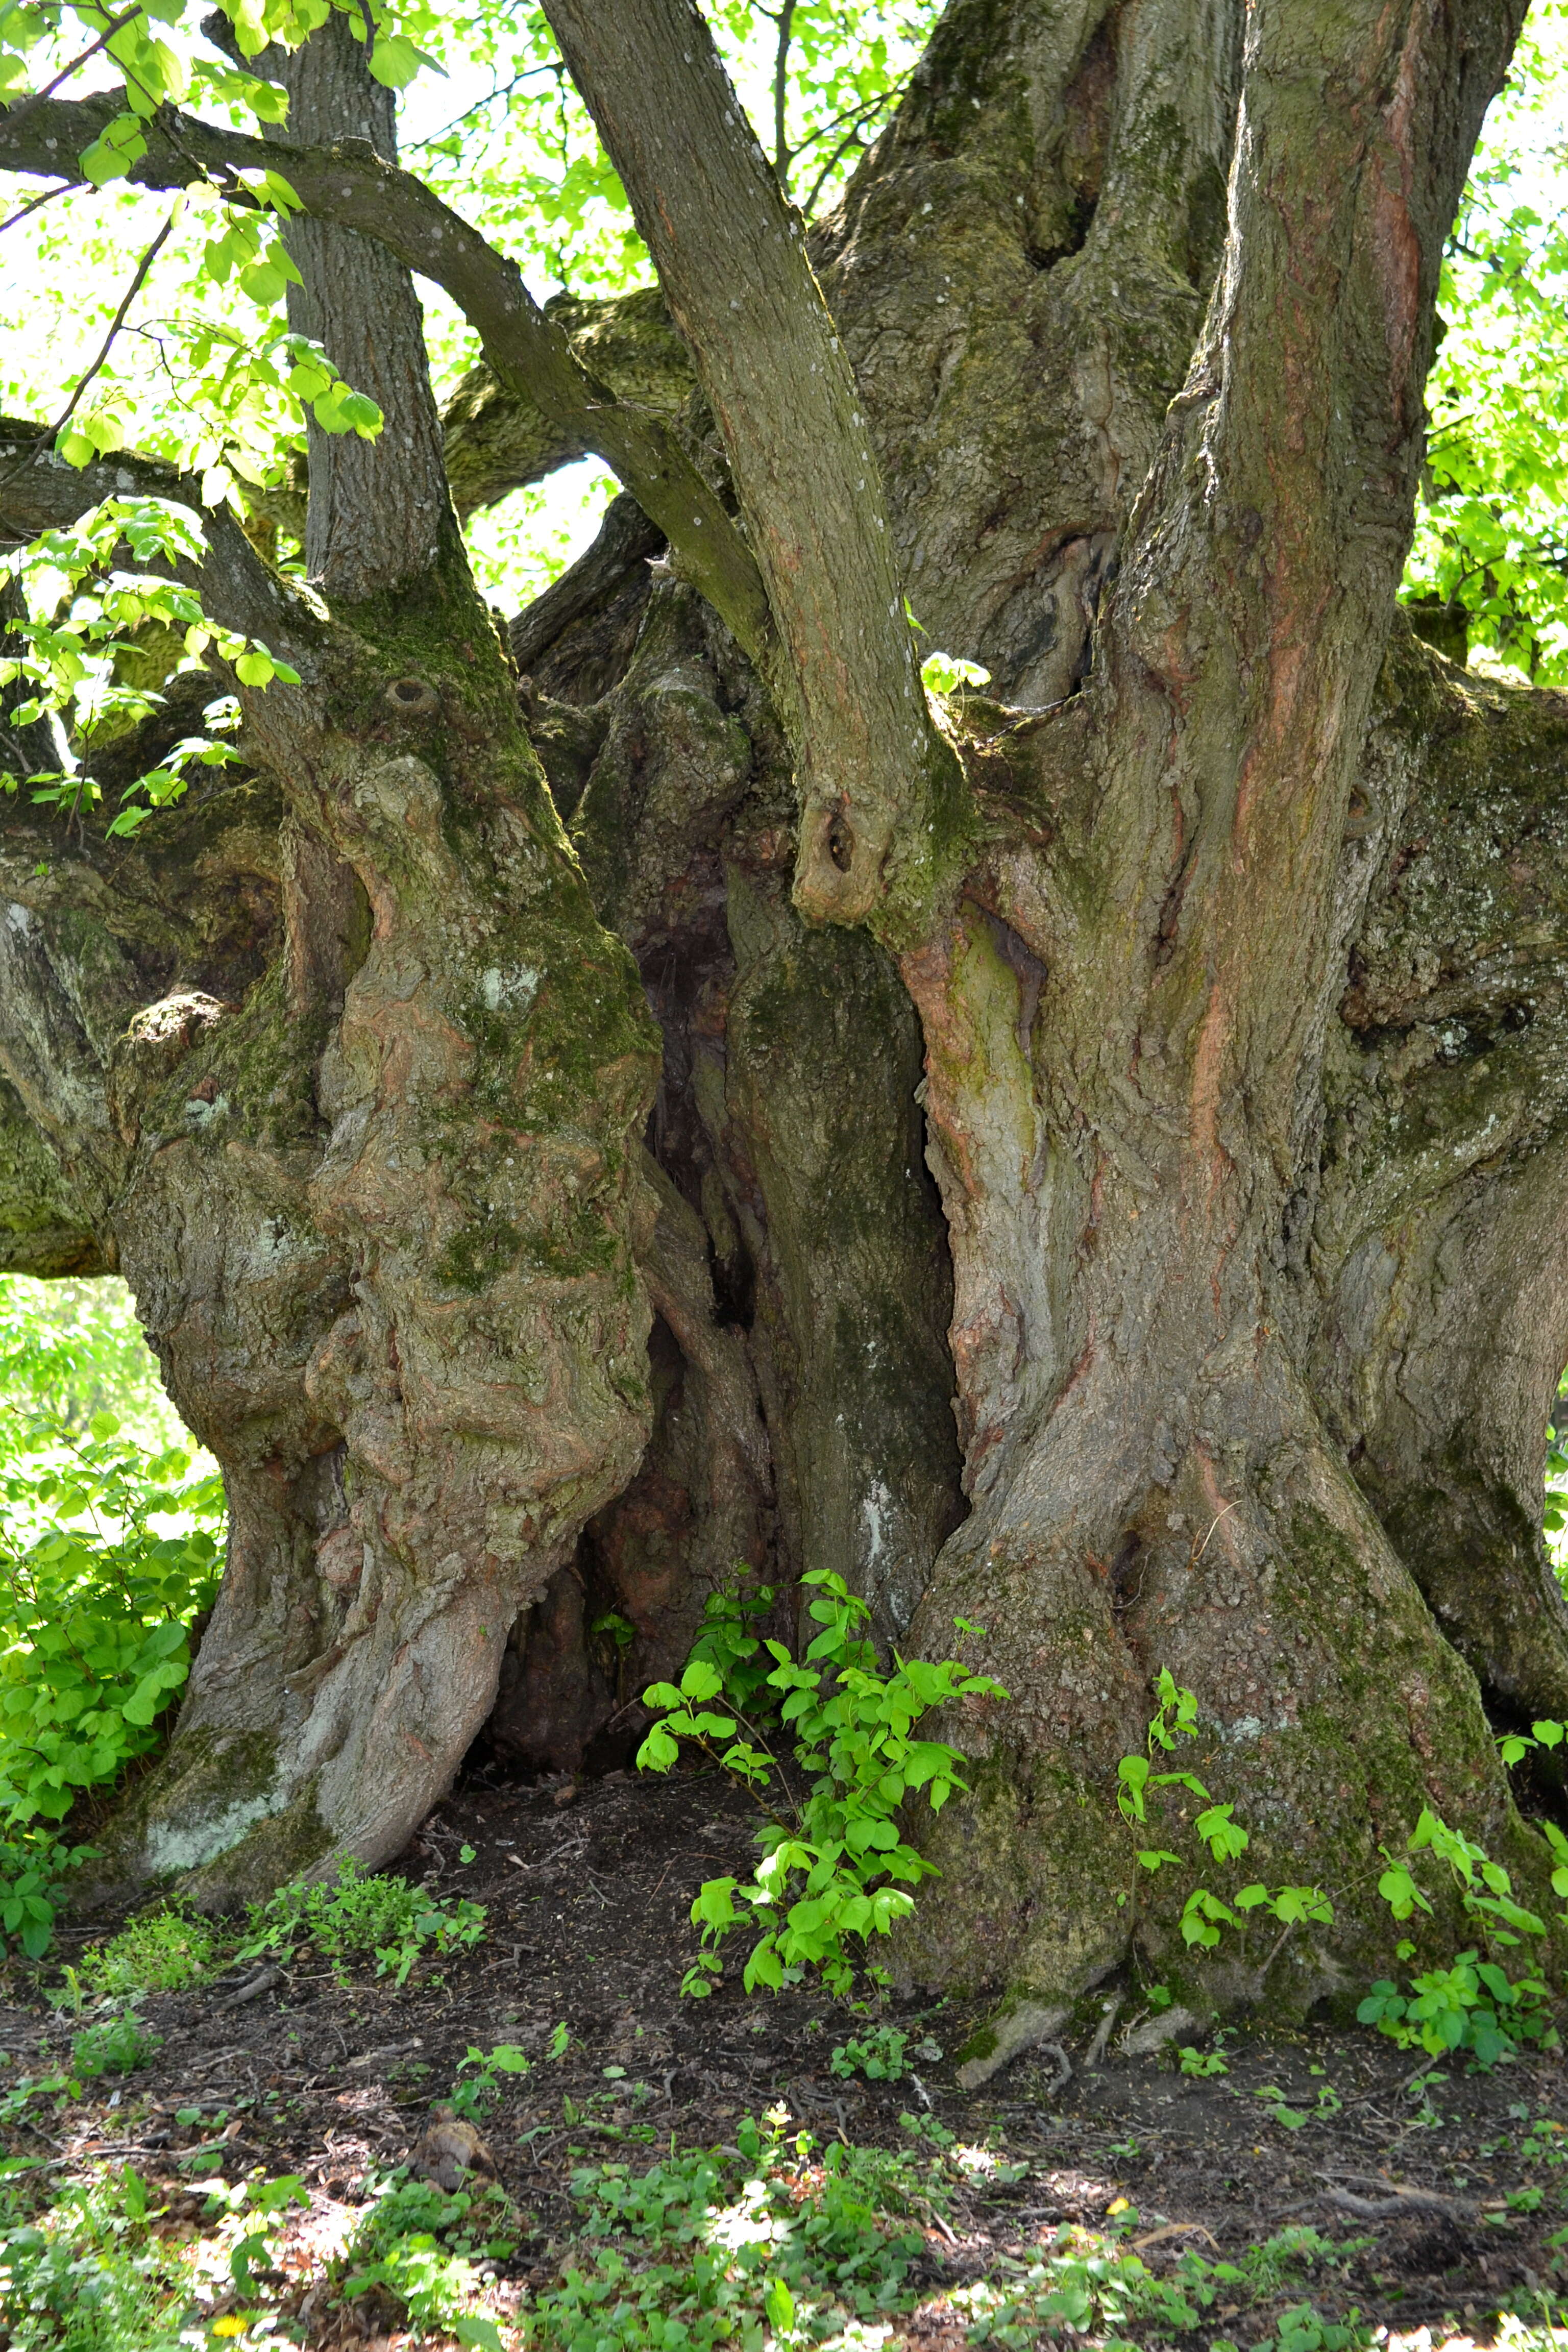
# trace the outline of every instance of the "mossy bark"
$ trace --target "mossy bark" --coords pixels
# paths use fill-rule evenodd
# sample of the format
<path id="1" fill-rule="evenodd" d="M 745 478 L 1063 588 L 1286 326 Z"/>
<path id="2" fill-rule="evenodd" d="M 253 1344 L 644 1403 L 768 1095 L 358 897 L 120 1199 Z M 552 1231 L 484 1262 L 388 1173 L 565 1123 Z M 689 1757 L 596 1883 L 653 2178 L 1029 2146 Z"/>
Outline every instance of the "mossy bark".
<path id="1" fill-rule="evenodd" d="M 14 1262 L 85 1248 L 130 1272 L 178 1400 L 225 1460 L 236 1517 L 229 1575 L 167 1766 L 126 1828 L 127 1847 L 229 1893 L 342 1850 L 384 1854 L 453 1770 L 500 1681 L 494 1748 L 537 1769 L 619 1760 L 638 1731 L 637 1690 L 678 1663 L 707 1596 L 739 1563 L 784 1588 L 826 1565 L 869 1598 L 882 1639 L 944 1655 L 962 1613 L 1010 1696 L 953 1717 L 974 1785 L 927 1837 L 948 1878 L 897 1948 L 910 1976 L 1006 1993 L 991 2054 L 1129 1962 L 1197 1997 L 1301 2008 L 1390 1964 L 1377 1874 L 1427 1805 L 1480 1841 L 1542 1908 L 1546 1849 L 1512 1804 L 1492 1729 L 1568 1708 L 1568 1620 L 1541 1544 L 1542 1435 L 1568 1338 L 1561 784 L 1568 722 L 1556 698 L 1484 687 L 1396 624 L 1439 249 L 1520 11 L 1258 5 L 1215 0 L 952 0 L 902 107 L 810 251 L 879 466 L 898 570 L 930 643 L 986 664 L 994 688 L 934 713 L 902 800 L 875 766 L 876 672 L 836 802 L 823 712 L 858 684 L 847 625 L 821 693 L 795 692 L 772 638 L 757 670 L 623 507 L 595 553 L 514 627 L 529 677 L 512 677 L 449 534 L 411 592 L 346 600 L 311 640 L 307 702 L 252 705 L 249 778 L 210 789 L 126 845 L 41 843 L 35 812 L 8 813 L 0 1057 L 36 1142 L 16 1149 L 0 1213 Z M 694 448 L 765 556 L 781 642 L 796 652 L 824 582 L 778 583 L 822 545 L 769 506 L 782 390 L 754 374 Z M 1194 1854 L 1179 1790 L 1134 1837 L 1113 1798 L 1163 1666 L 1198 1694 L 1201 1737 L 1183 1758 L 1248 1827 L 1246 1864 L 1227 1878 Z M 605 374 L 673 416 L 691 382 L 655 297 L 569 319 Z M 1334 1921 L 1233 1932 L 1212 1963 L 1187 1953 L 1179 1910 L 1195 1879 L 1321 1885 Z M 460 489 L 479 499 L 571 453 L 509 395 L 472 385 Z M 710 336 L 700 281 L 674 272 L 703 382 L 733 391 L 747 331 Z M 572 0 L 597 88 L 615 62 L 598 8 Z M 1420 1933 L 1435 1954 L 1468 1928 L 1452 1900 Z M 1182 1850 L 1182 1870 L 1140 1871 L 1139 1843 Z M 627 184 L 658 170 L 630 125 Z"/>
<path id="2" fill-rule="evenodd" d="M 634 1469 L 647 1431 L 647 1300 L 631 1255 L 640 1130 L 656 1079 L 657 1039 L 626 950 L 599 924 L 519 717 L 513 670 L 468 574 L 446 491 L 412 284 L 378 247 L 366 272 L 316 224 L 300 257 L 340 336 L 376 341 L 384 444 L 315 451 L 310 541 L 332 603 L 331 619 L 255 571 L 302 683 L 244 694 L 251 780 L 216 785 L 117 844 L 96 815 L 76 841 L 26 807 L 9 807 L 3 1034 L 5 1076 L 53 1151 L 100 1254 L 129 1280 L 176 1404 L 223 1465 L 232 1519 L 226 1570 L 166 1759 L 107 1841 L 106 1874 L 182 1881 L 205 1901 L 230 1902 L 346 1853 L 374 1863 L 395 1852 L 451 1779 L 492 1703 L 510 1623 Z M 335 36 L 301 52 L 291 69 L 311 125 L 385 137 L 391 112 L 353 44 Z M 145 757 L 172 712 L 114 757 Z"/>

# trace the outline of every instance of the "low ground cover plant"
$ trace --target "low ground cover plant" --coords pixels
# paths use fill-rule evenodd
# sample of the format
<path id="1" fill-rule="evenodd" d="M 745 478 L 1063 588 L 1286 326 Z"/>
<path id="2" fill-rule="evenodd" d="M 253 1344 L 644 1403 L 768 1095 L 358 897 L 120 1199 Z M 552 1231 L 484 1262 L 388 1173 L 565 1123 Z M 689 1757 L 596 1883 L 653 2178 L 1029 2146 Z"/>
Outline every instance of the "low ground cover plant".
<path id="1" fill-rule="evenodd" d="M 89 1858 L 92 1849 L 83 1845 L 68 1845 L 44 1831 L 22 1829 L 0 1839 L 0 1931 L 30 1959 L 41 1958 L 51 1942 L 55 1919 L 66 1896 L 69 1872 Z"/>
<path id="2" fill-rule="evenodd" d="M 0 2318 L 13 2352 L 141 2352 L 175 2342 L 189 2303 L 190 2263 L 184 2251 L 163 2244 L 150 2226 L 149 2196 L 141 2176 L 130 2166 L 52 2187 L 10 2167 L 0 2187 Z"/>
<path id="3" fill-rule="evenodd" d="M 571 2179 L 586 2246 L 584 2260 L 568 2264 L 561 2286 L 537 2298 L 531 2318 L 539 2352 L 584 2352 L 605 2342 L 635 2352 L 675 2343 L 692 2352 L 711 2352 L 732 2343 L 761 2345 L 766 2331 L 782 2344 L 818 2341 L 856 2320 L 874 2323 L 913 2303 L 906 2283 L 925 2242 L 909 2215 L 891 2210 L 885 2178 L 880 2200 L 856 2152 L 837 2144 L 819 2153 L 807 2132 L 785 2141 L 781 2110 L 762 2121 L 743 2121 L 733 2149 L 681 2151 L 639 2173 L 617 2163 L 581 2168 Z M 921 2203 L 921 2175 L 942 2159 L 900 2159 L 907 2202 Z"/>
<path id="4" fill-rule="evenodd" d="M 460 2063 L 447 2102 L 455 2114 L 470 2118 L 492 2105 L 500 2095 L 502 2076 L 523 2077 L 532 2071 L 532 2063 L 516 2044 L 500 2043 L 486 2053 L 471 2044 Z"/>
<path id="5" fill-rule="evenodd" d="M 130 2011 L 86 2028 L 72 2038 L 71 2064 L 74 2076 L 84 2081 L 104 2074 L 128 2074 L 147 2064 L 160 2045 L 162 2038 Z"/>
<path id="6" fill-rule="evenodd" d="M 911 2062 L 930 2063 L 940 2060 L 943 2052 L 930 2037 L 914 2042 L 910 2034 L 889 2024 L 869 2027 L 834 2048 L 829 2060 L 829 2073 L 846 2078 L 860 2074 L 869 2080 L 900 2081 L 912 2071 Z"/>
<path id="7" fill-rule="evenodd" d="M 583 2168 L 572 2178 L 585 2252 L 530 2310 L 531 2342 L 542 2352 L 645 2352 L 677 2344 L 686 2352 L 718 2352 L 718 2347 L 868 2344 L 930 2292 L 914 2276 L 927 2227 L 948 2216 L 966 2181 L 985 2174 L 1011 2183 L 1028 2168 L 1003 2164 L 988 2150 L 931 2144 L 915 2117 L 902 2118 L 909 2144 L 894 2150 L 818 2143 L 776 2110 L 742 2125 L 733 2148 L 683 2151 L 638 2173 L 617 2163 Z M 949 2291 L 947 2304 L 965 2343 L 1029 2352 L 1047 2334 L 1131 2345 L 1167 2341 L 1278 2295 L 1315 2271 L 1336 2267 L 1366 2241 L 1338 2245 L 1310 2229 L 1287 2229 L 1235 2263 L 1184 2255 L 1171 2276 L 1156 2276 L 1129 2242 L 1140 2221 L 1126 2200 L 1108 2230 L 1062 2224 L 1026 2263 L 1010 2258 L 986 2279 Z M 1359 2352 L 1373 2337 L 1356 2315 L 1331 2323 L 1300 2302 L 1257 2352 Z"/>
<path id="8" fill-rule="evenodd" d="M 335 1883 L 310 1885 L 298 1879 L 277 1890 L 265 1903 L 250 1906 L 248 1928 L 235 1955 L 239 1960 L 272 1955 L 287 1959 L 307 1946 L 339 1964 L 353 1955 L 373 1955 L 378 1975 L 391 1975 L 396 1987 L 405 1985 L 413 1967 L 428 1950 L 437 1957 L 478 1943 L 485 1933 L 486 1907 L 465 1897 L 446 1905 L 421 1887 L 387 1874 L 363 1874 L 352 1857 L 342 1864 Z"/>
<path id="9" fill-rule="evenodd" d="M 452 2193 L 398 2171 L 377 2183 L 372 2200 L 334 2270 L 343 2301 L 353 2305 L 378 2289 L 399 2304 L 416 2331 L 454 2336 L 462 2343 L 500 2352 L 500 2339 L 494 2322 L 478 2310 L 488 2263 L 505 2260 L 517 2251 L 519 2219 L 505 2191 L 496 2185 Z"/>
<path id="10" fill-rule="evenodd" d="M 1528 2042 L 1556 2046 L 1548 1988 L 1537 1978 L 1510 1980 L 1504 1970 L 1471 1948 L 1457 1955 L 1450 1966 L 1428 1970 L 1412 1979 L 1406 1995 L 1390 1979 L 1379 1979 L 1357 2009 L 1358 2021 L 1373 2025 L 1405 2049 L 1421 2048 L 1435 2058 L 1467 2050 L 1483 2068 Z M 1408 1958 L 1412 1948 L 1402 1944 L 1400 1953 Z"/>
<path id="11" fill-rule="evenodd" d="M 1415 1858 L 1426 1854 L 1447 1876 L 1484 1941 L 1459 1952 L 1447 1966 L 1430 1969 L 1410 1980 L 1407 1992 L 1390 1979 L 1375 1982 L 1357 2015 L 1405 2048 L 1421 2048 L 1435 2058 L 1463 2051 L 1484 2069 L 1531 2043 L 1548 2051 L 1559 2046 L 1550 1988 L 1532 1971 L 1511 1977 L 1500 1957 L 1548 1934 L 1546 1922 L 1515 1899 L 1509 1872 L 1429 1809 L 1424 1809 L 1402 1854 L 1384 1853 L 1379 1892 L 1400 1922 L 1433 1912 L 1433 1903 L 1415 1874 Z M 1531 1748 L 1555 1749 L 1564 1739 L 1563 1725 L 1545 1718 L 1534 1724 L 1531 1734 L 1509 1733 L 1498 1741 L 1504 1764 L 1516 1765 Z M 1568 1899 L 1568 1839 L 1555 1822 L 1543 1818 L 1535 1823 L 1552 1852 L 1552 1887 L 1560 1899 Z M 1413 1958 L 1415 1947 L 1406 1940 L 1396 1948 L 1401 1960 Z"/>
<path id="12" fill-rule="evenodd" d="M 806 1617 L 817 1629 L 797 1661 L 784 1643 L 752 1631 L 773 1603 L 771 1587 L 715 1596 L 679 1685 L 654 1684 L 643 1697 L 660 1715 L 637 1753 L 638 1768 L 667 1772 L 688 1745 L 713 1759 L 760 1802 L 759 1864 L 750 1883 L 725 1876 L 704 1883 L 691 1908 L 703 1945 L 682 1989 L 700 1998 L 723 1973 L 722 1947 L 738 1931 L 757 1933 L 743 1967 L 745 1990 L 782 1987 L 816 1969 L 835 1991 L 847 1994 L 871 1936 L 884 1935 L 913 1907 L 909 1888 L 934 1871 L 900 1836 L 897 1817 L 907 1798 L 918 1791 L 937 1811 L 953 1790 L 966 1789 L 956 1748 L 910 1735 L 928 1710 L 953 1698 L 1005 1697 L 1000 1685 L 951 1659 L 938 1663 L 896 1657 L 886 1673 L 866 1632 L 869 1609 L 832 1570 L 806 1574 Z"/>
<path id="13" fill-rule="evenodd" d="M 739 2122 L 732 2143 L 581 2165 L 569 2178 L 574 2219 L 521 2305 L 502 2279 L 539 2227 L 498 2186 L 476 2181 L 450 2192 L 399 2168 L 370 2175 L 348 2234 L 321 2237 L 311 2216 L 284 2262 L 289 2217 L 318 2198 L 297 2175 L 210 2179 L 192 2192 L 145 2180 L 132 2165 L 97 2164 L 74 2181 L 37 2162 L 0 2167 L 0 2324 L 14 2352 L 162 2352 L 162 2347 L 335 2339 L 354 2332 L 447 2339 L 494 2352 L 867 2352 L 937 2294 L 944 2342 L 1028 2352 L 1048 2339 L 1144 2348 L 1203 2342 L 1230 2352 L 1370 2352 L 1374 2330 L 1344 2303 L 1343 2268 L 1376 2242 L 1291 2224 L 1230 2259 L 1196 2247 L 1144 2260 L 1143 2246 L 1172 2235 L 1118 2195 L 1102 2221 L 1030 2229 L 1035 2161 L 959 2142 L 933 2116 L 902 2116 L 900 2144 L 884 2147 L 816 2139 L 780 2107 Z M 1023 2242 L 960 2267 L 944 2286 L 932 2272 L 932 2249 L 975 2231 L 977 2210 Z M 1543 2122 L 1520 2152 L 1549 2161 L 1559 2126 Z M 1521 2351 L 1547 2336 L 1518 2329 L 1506 2339 Z M 1321 2283 L 1332 2291 L 1331 2317 L 1310 2299 Z M 169 2197 L 183 2199 L 181 2222 L 169 2228 Z"/>
<path id="14" fill-rule="evenodd" d="M 90 1947 L 68 1974 L 84 1995 L 113 1998 L 184 1990 L 200 1981 L 219 1964 L 219 1942 L 211 1924 L 200 1916 L 166 1907 L 140 1915 L 104 1945 Z"/>

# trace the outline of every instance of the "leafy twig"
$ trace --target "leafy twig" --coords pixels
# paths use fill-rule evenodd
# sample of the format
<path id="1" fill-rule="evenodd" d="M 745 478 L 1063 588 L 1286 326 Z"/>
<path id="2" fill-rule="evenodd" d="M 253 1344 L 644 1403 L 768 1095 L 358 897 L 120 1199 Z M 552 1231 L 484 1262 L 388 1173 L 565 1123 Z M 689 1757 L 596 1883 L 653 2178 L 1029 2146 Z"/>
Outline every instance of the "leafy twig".
<path id="1" fill-rule="evenodd" d="M 0 481 L 8 481 L 30 464 L 40 448 L 57 438 L 73 415 L 89 384 L 103 367 L 131 307 L 146 278 L 156 257 L 171 234 L 180 208 L 178 202 L 144 251 L 97 354 L 79 378 L 64 410 L 54 423 L 43 428 L 34 444 L 14 467 Z"/>
<path id="2" fill-rule="evenodd" d="M 138 4 L 110 23 L 91 45 L 66 65 L 44 89 L 29 95 L 15 106 L 5 108 L 0 117 L 7 125 L 13 127 L 47 100 L 73 75 L 103 48 L 115 34 L 132 23 L 144 12 L 139 0 Z"/>

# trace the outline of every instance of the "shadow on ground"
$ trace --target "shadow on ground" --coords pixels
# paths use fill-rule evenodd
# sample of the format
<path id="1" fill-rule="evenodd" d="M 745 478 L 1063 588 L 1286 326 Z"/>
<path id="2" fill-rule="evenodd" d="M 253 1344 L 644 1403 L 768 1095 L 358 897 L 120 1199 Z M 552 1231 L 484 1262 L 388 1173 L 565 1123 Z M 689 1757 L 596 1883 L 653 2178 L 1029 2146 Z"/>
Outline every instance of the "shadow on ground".
<path id="1" fill-rule="evenodd" d="M 150 2065 L 48 2116 L 29 2108 L 9 2132 L 13 2156 L 133 2165 L 190 2200 L 193 2170 L 296 2172 L 311 2190 L 317 2231 L 417 2146 L 468 2051 L 514 2042 L 537 2062 L 527 2076 L 504 2078 L 481 2128 L 500 2179 L 522 2212 L 525 2236 L 496 2281 L 516 2305 L 557 2279 L 576 2224 L 570 2178 L 584 2164 L 649 2162 L 677 2147 L 732 2145 L 746 2118 L 780 2105 L 817 2141 L 910 2147 L 909 2116 L 931 2116 L 977 2154 L 944 2218 L 929 2215 L 915 2277 L 926 2299 L 879 2341 L 932 2351 L 966 2340 L 944 2304 L 952 2289 L 1018 2267 L 1065 2222 L 1112 2232 L 1159 2275 L 1194 2252 L 1220 2263 L 1303 2227 L 1336 2242 L 1337 2258 L 1242 2306 L 1215 2300 L 1193 2344 L 1259 2339 L 1305 2291 L 1325 2326 L 1350 2315 L 1399 2337 L 1490 2341 L 1500 2310 L 1546 2317 L 1566 2289 L 1555 2241 L 1568 2221 L 1568 2113 L 1562 2058 L 1531 2056 L 1479 2075 L 1452 2063 L 1426 2093 L 1409 2084 L 1410 2058 L 1368 2032 L 1231 2042 L 1225 2074 L 1189 2080 L 1169 2054 L 1087 2061 L 1087 2050 L 1025 2055 L 973 2097 L 958 2091 L 952 2057 L 923 2061 L 896 2084 L 836 2074 L 831 2057 L 867 2021 L 804 1990 L 748 2000 L 730 1979 L 707 2001 L 682 2000 L 679 1978 L 696 1943 L 688 1908 L 702 1878 L 747 1870 L 752 1852 L 745 1802 L 716 1777 L 651 1782 L 615 1774 L 598 1782 L 463 1790 L 434 1815 L 398 1867 L 489 1906 L 486 1940 L 395 1990 L 366 1970 L 343 1979 L 313 1959 L 236 2002 L 245 1971 L 192 1993 L 147 1998 L 141 2009 L 163 2039 Z M 14 1969 L 0 2038 L 11 2081 L 62 2058 L 82 2020 L 50 2009 L 41 1993 L 88 1937 L 71 1930 L 31 1985 Z M 968 2011 L 910 2001 L 889 2011 L 891 2021 L 952 2053 L 974 2022 Z M 374 2314 L 351 2310 L 332 2322 L 342 2341 L 373 2328 Z M 570 2037 L 558 2059 L 544 2055 L 562 2024 Z"/>

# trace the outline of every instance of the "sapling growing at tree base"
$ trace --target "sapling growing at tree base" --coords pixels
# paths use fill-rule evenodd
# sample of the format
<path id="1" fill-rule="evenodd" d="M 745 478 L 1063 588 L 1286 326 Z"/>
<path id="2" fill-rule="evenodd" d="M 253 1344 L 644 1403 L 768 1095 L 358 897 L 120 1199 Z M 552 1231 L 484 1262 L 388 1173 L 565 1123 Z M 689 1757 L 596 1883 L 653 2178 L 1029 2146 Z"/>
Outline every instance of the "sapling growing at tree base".
<path id="1" fill-rule="evenodd" d="M 909 1888 L 934 1872 L 900 1834 L 897 1818 L 912 1794 L 923 1793 L 933 1812 L 965 1785 L 957 1748 L 910 1736 L 929 1709 L 955 1699 L 1004 1699 L 1000 1685 L 951 1659 L 936 1664 L 895 1655 L 891 1672 L 883 1672 L 867 1631 L 870 1609 L 833 1570 L 808 1572 L 805 1614 L 818 1629 L 797 1661 L 784 1643 L 749 1630 L 774 1598 L 769 1588 L 715 1596 L 680 1685 L 650 1685 L 643 1702 L 662 1713 L 637 1751 L 640 1769 L 668 1771 L 688 1741 L 754 1794 L 765 1816 L 756 1833 L 762 1860 L 749 1885 L 726 1876 L 704 1883 L 690 1913 L 702 1930 L 702 1949 L 685 1977 L 683 1990 L 701 1998 L 722 1973 L 721 1946 L 736 1931 L 762 1929 L 744 1963 L 744 1989 L 778 1989 L 815 1969 L 836 1993 L 850 1992 L 858 1963 L 852 1947 L 889 1932 L 914 1906 Z"/>

